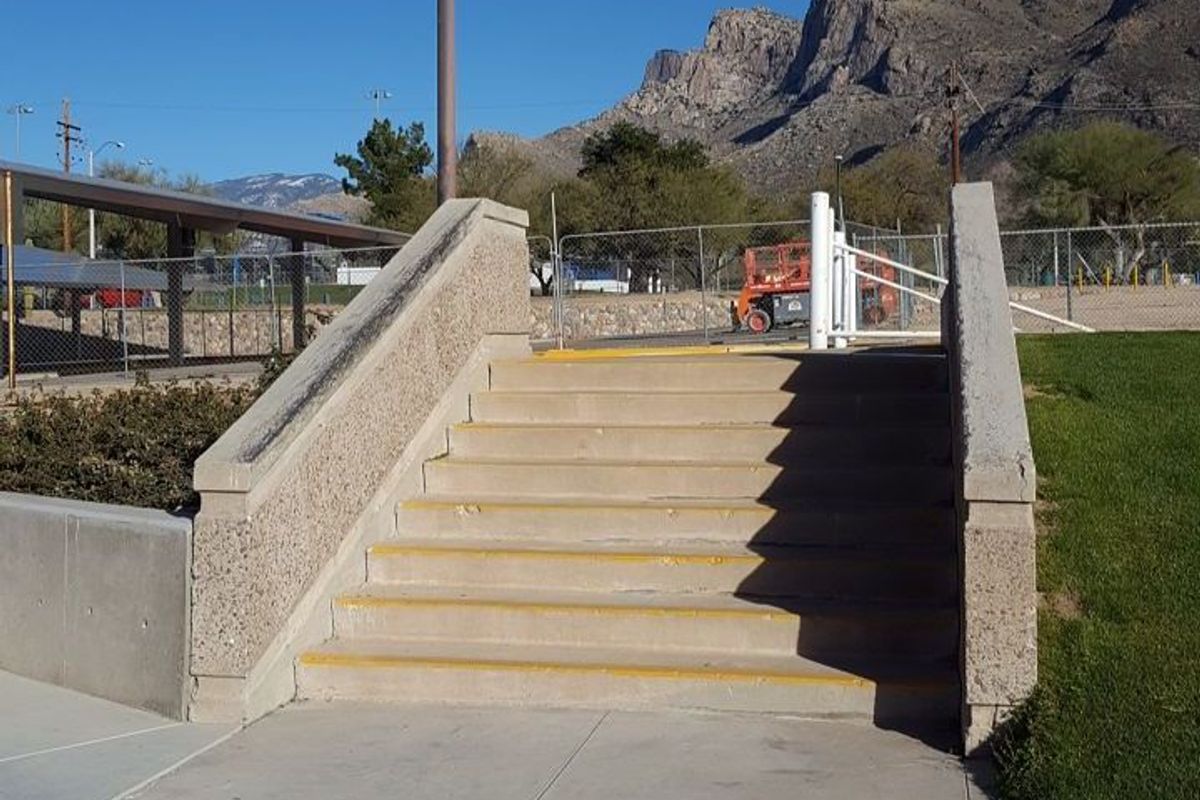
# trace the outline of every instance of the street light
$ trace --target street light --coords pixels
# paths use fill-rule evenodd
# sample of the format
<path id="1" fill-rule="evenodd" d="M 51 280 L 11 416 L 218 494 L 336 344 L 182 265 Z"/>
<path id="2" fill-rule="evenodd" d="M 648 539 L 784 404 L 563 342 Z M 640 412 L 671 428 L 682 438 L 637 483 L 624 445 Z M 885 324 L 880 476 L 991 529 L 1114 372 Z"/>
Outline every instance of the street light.
<path id="1" fill-rule="evenodd" d="M 34 113 L 34 108 L 26 104 L 18 103 L 8 108 L 7 113 L 15 117 L 16 127 L 15 153 L 14 160 L 19 162 L 20 158 L 20 140 L 21 120 L 22 116 L 29 115 Z"/>
<path id="2" fill-rule="evenodd" d="M 374 120 L 380 120 L 380 106 L 382 101 L 392 100 L 393 94 L 385 89 L 377 88 L 369 90 L 367 94 L 367 99 L 374 101 L 374 105 L 375 111 Z"/>
<path id="3" fill-rule="evenodd" d="M 94 174 L 95 156 L 100 153 L 106 148 L 110 146 L 114 146 L 118 149 L 125 149 L 125 143 L 115 140 L 104 141 L 98 148 L 88 150 L 88 170 L 89 178 L 94 178 Z M 89 208 L 89 250 L 90 258 L 94 260 L 96 257 L 96 235 L 95 212 L 94 208 Z"/>

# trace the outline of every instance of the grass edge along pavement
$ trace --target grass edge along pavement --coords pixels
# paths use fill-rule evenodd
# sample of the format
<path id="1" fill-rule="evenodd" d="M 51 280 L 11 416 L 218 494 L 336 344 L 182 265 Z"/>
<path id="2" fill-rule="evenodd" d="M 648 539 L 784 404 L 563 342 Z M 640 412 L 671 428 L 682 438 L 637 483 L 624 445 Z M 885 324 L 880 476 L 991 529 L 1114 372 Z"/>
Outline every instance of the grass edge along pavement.
<path id="1" fill-rule="evenodd" d="M 1040 686 L 995 742 L 1001 790 L 1010 800 L 1200 798 L 1200 333 L 1156 333 L 1020 338 L 1019 349 L 1039 481 Z"/>

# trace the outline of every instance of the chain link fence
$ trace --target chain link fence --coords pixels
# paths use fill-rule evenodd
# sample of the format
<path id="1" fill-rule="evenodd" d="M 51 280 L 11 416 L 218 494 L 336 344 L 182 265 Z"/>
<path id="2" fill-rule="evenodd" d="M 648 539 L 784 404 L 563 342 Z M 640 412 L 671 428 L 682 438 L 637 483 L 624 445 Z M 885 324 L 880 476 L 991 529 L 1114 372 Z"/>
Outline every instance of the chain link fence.
<path id="1" fill-rule="evenodd" d="M 1200 330 L 1200 223 L 1005 231 L 1001 236 L 1011 300 L 1022 306 L 1100 331 Z M 860 247 L 877 247 L 897 253 L 901 261 L 923 271 L 944 274 L 948 241 L 945 234 L 914 236 L 879 236 L 862 238 Z M 1015 312 L 1016 326 L 1024 332 L 1057 332 L 1066 328 L 1019 310 Z"/>
<path id="2" fill-rule="evenodd" d="M 14 314 L 17 376 L 130 371 L 161 367 L 254 360 L 295 351 L 333 319 L 400 249 L 393 247 L 350 250 L 312 250 L 300 253 L 272 253 L 265 250 L 228 255 L 204 254 L 191 258 L 130 261 L 96 261 L 30 248 L 17 248 L 13 310 L 3 301 L 5 351 L 7 355 L 8 314 Z"/>
<path id="3" fill-rule="evenodd" d="M 746 281 L 746 252 L 766 250 L 791 243 L 807 242 L 811 234 L 808 220 L 711 225 L 571 235 L 560 239 L 558 300 L 534 302 L 534 338 L 553 339 L 560 332 L 566 341 L 652 337 L 690 334 L 707 339 L 740 328 L 736 312 L 738 297 Z M 877 235 L 879 230 L 853 224 L 849 228 L 858 235 Z M 543 264 L 540 248 L 534 262 Z"/>

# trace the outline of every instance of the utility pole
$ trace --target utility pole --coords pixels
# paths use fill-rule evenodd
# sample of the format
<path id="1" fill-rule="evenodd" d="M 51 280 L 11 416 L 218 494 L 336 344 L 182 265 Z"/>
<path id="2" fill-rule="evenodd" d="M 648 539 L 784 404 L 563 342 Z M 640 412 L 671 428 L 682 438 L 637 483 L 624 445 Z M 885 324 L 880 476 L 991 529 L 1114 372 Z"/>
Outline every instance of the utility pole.
<path id="1" fill-rule="evenodd" d="M 71 170 L 71 145 L 75 142 L 82 142 L 82 138 L 77 135 L 82 129 L 78 126 L 71 124 L 70 117 L 70 99 L 64 97 L 62 107 L 62 117 L 57 123 L 60 129 L 57 135 L 63 142 L 63 163 L 64 173 L 69 174 Z M 62 248 L 64 252 L 69 252 L 73 245 L 71 231 L 71 210 L 69 204 L 63 203 L 62 208 L 63 241 Z"/>
<path id="2" fill-rule="evenodd" d="M 456 90 L 455 21 L 455 0 L 438 0 L 438 201 L 440 205 L 457 196 Z"/>
<path id="3" fill-rule="evenodd" d="M 958 100 L 962 83 L 957 62 L 952 62 L 949 73 L 946 91 L 947 101 L 951 115 L 951 130 L 950 134 L 951 150 L 950 156 L 952 185 L 959 185 L 962 181 L 961 142 L 961 125 L 959 113 Z"/>

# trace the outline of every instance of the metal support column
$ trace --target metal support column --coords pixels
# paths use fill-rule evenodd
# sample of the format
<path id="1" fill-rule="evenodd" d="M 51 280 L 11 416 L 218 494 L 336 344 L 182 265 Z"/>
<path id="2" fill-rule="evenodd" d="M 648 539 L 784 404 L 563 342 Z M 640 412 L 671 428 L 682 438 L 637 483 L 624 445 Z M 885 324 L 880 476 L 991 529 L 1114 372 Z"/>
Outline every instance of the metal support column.
<path id="1" fill-rule="evenodd" d="M 168 224 L 168 264 L 167 268 L 168 288 L 167 294 L 168 344 L 169 363 L 173 366 L 183 365 L 184 355 L 184 300 L 183 287 L 184 259 L 193 258 L 195 249 L 195 230 L 174 222 Z"/>
<path id="2" fill-rule="evenodd" d="M 307 342 L 306 297 L 306 287 L 305 257 L 304 253 L 305 243 L 303 239 L 293 239 L 291 243 L 293 254 L 290 266 L 290 276 L 292 305 L 293 351 L 298 352 L 306 346 Z"/>
<path id="3" fill-rule="evenodd" d="M 456 86 L 455 0 L 438 0 L 438 201 L 440 205 L 457 196 Z"/>
<path id="4" fill-rule="evenodd" d="M 3 191 L 0 198 L 3 204 L 3 238 L 5 273 L 6 323 L 5 331 L 6 349 L 6 366 L 8 389 L 16 389 L 17 362 L 16 353 L 16 306 L 15 273 L 16 216 L 15 205 L 18 194 L 14 192 L 14 179 L 11 172 L 6 171 L 3 176 Z"/>
<path id="5" fill-rule="evenodd" d="M 705 344 L 710 343 L 710 330 L 708 316 L 708 297 L 704 245 L 703 228 L 697 228 L 698 240 L 699 270 L 699 278 L 702 306 L 703 335 Z"/>
<path id="6" fill-rule="evenodd" d="M 809 346 L 811 350 L 824 350 L 829 348 L 830 308 L 830 280 L 832 268 L 832 219 L 829 194 L 819 192 L 812 195 L 811 210 L 811 270 Z"/>

